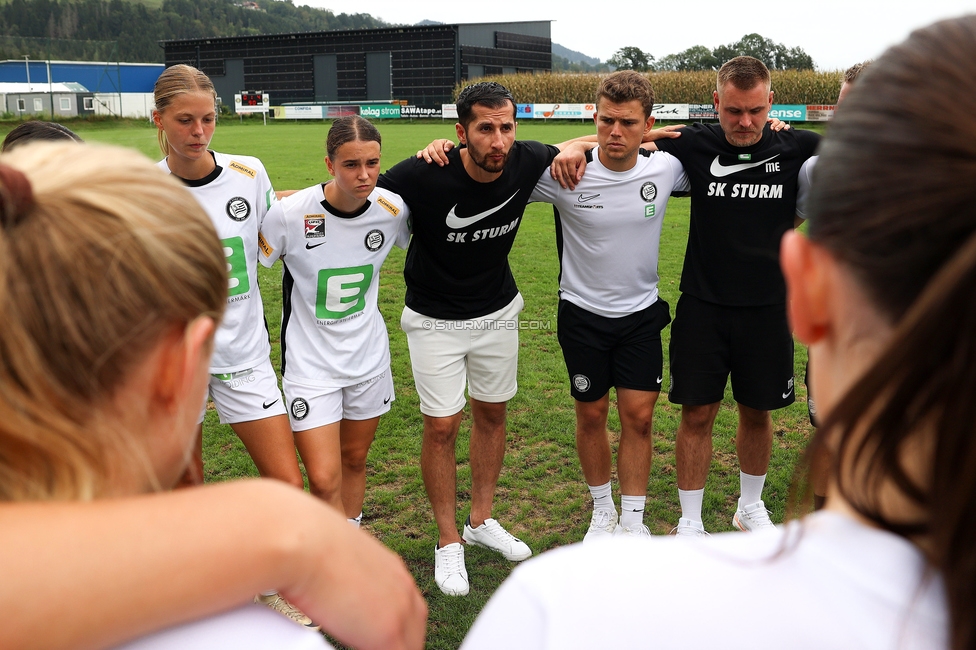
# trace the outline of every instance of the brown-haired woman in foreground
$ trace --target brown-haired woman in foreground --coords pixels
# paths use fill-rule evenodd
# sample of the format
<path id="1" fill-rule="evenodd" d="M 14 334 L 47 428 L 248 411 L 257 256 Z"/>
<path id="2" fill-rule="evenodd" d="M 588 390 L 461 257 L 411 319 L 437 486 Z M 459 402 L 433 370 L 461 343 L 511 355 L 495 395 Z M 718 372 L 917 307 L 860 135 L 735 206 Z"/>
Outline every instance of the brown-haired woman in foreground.
<path id="1" fill-rule="evenodd" d="M 0 632 L 0 647 L 107 647 L 173 625 L 204 619 L 135 643 L 175 647 L 321 647 L 321 637 L 258 605 L 238 609 L 259 590 L 277 588 L 315 614 L 335 637 L 358 647 L 421 646 L 425 606 L 402 562 L 373 539 L 352 529 L 340 516 L 308 495 L 274 482 L 248 482 L 138 497 L 172 485 L 186 466 L 205 394 L 213 337 L 226 301 L 226 260 L 210 221 L 185 190 L 134 151 L 73 144 L 23 146 L 0 159 L 0 363 L 0 501 L 0 603 L 6 613 Z"/>
<path id="2" fill-rule="evenodd" d="M 493 598 L 467 638 L 464 648 L 561 648 L 621 646 L 756 648 L 976 648 L 976 151 L 976 62 L 976 15 L 921 29 L 876 61 L 845 100 L 826 136 L 812 184 L 809 239 L 792 232 L 784 237 L 780 256 L 790 293 L 792 322 L 796 336 L 810 346 L 812 383 L 822 423 L 817 435 L 830 450 L 833 465 L 826 509 L 780 529 L 748 536 L 720 535 L 684 543 L 675 539 L 623 540 L 615 547 L 577 547 L 555 551 L 520 567 Z M 628 568 L 627 582 L 606 589 L 605 557 L 611 553 Z M 637 640 L 626 626 L 605 624 L 613 621 L 642 621 L 649 638 Z"/>

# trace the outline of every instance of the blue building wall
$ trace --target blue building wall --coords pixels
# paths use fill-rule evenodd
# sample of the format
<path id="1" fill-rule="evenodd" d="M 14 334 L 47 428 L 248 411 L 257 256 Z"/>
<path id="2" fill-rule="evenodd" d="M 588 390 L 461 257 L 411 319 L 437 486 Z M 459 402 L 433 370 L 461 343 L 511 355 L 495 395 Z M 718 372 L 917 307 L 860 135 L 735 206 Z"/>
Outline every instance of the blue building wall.
<path id="1" fill-rule="evenodd" d="M 115 92 L 146 93 L 152 92 L 156 80 L 165 68 L 164 64 L 127 64 L 79 62 L 52 62 L 50 66 L 51 82 L 73 82 L 80 83 L 92 92 L 110 93 Z M 48 83 L 48 64 L 44 61 L 21 61 L 9 60 L 0 62 L 0 82 L 27 82 L 27 68 L 29 64 L 31 83 Z"/>

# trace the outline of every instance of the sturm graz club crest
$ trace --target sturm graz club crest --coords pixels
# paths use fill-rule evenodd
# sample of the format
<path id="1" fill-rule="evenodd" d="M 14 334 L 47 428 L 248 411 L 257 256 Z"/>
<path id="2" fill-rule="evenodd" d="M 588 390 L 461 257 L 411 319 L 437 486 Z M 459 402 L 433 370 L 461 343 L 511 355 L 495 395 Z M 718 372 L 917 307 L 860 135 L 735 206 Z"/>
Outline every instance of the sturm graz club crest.
<path id="1" fill-rule="evenodd" d="M 657 190 L 656 185 L 652 182 L 645 182 L 640 189 L 640 194 L 642 199 L 646 202 L 651 202 L 655 199 L 657 194 Z"/>
<path id="2" fill-rule="evenodd" d="M 236 221 L 241 222 L 247 219 L 251 211 L 251 207 L 248 201 L 242 197 L 234 197 L 227 202 L 226 211 L 229 217 Z"/>
<path id="3" fill-rule="evenodd" d="M 583 393 L 588 391 L 590 387 L 590 381 L 587 376 L 580 374 L 576 374 L 572 379 L 574 386 L 579 392 Z"/>
<path id="4" fill-rule="evenodd" d="M 302 420 L 307 416 L 309 409 L 308 402 L 304 399 L 299 397 L 293 400 L 290 408 L 292 416 L 297 420 Z"/>
<path id="5" fill-rule="evenodd" d="M 379 250 L 382 246 L 385 240 L 383 232 L 377 229 L 374 229 L 367 233 L 364 242 L 366 249 L 372 252 Z"/>

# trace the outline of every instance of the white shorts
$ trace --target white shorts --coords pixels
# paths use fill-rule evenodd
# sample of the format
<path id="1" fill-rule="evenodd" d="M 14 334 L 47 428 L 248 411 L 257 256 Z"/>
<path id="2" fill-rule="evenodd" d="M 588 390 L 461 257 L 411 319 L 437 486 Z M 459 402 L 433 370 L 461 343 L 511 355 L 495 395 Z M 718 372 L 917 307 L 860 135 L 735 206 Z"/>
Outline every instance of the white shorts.
<path id="1" fill-rule="evenodd" d="M 221 424 L 230 424 L 258 420 L 285 414 L 285 407 L 274 370 L 270 359 L 266 359 L 253 368 L 225 374 L 211 374 L 209 381 L 209 396 L 214 401 Z M 201 411 L 200 423 L 205 414 Z"/>
<path id="2" fill-rule="evenodd" d="M 311 386 L 283 378 L 282 384 L 289 408 L 288 413 L 293 431 L 303 431 L 338 422 L 343 419 L 354 420 L 365 420 L 377 417 L 389 411 L 395 398 L 391 371 L 389 367 L 380 374 L 351 386 L 340 388 L 327 388 Z"/>
<path id="3" fill-rule="evenodd" d="M 455 321 L 430 318 L 405 306 L 401 319 L 401 327 L 406 333 L 415 382 L 423 414 L 433 417 L 447 417 L 458 413 L 465 405 L 465 385 L 471 398 L 484 402 L 495 403 L 506 402 L 517 393 L 518 316 L 524 305 L 521 294 L 517 294 L 511 303 L 496 312 L 474 319 Z"/>

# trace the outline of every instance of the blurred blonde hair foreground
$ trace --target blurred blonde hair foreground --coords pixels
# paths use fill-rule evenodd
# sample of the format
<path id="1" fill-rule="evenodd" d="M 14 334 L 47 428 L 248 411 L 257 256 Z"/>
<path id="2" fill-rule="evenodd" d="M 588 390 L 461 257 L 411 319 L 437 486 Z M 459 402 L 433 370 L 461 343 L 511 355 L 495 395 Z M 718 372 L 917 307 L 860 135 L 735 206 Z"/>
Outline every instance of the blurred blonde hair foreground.
<path id="1" fill-rule="evenodd" d="M 99 411 L 109 407 L 118 387 L 164 333 L 204 315 L 219 321 L 226 302 L 226 261 L 210 220 L 187 191 L 140 154 L 127 149 L 75 143 L 35 143 L 0 156 L 0 163 L 23 173 L 31 185 L 27 189 L 18 173 L 7 168 L 0 175 L 0 308 L 4 322 L 0 330 L 0 500 L 92 499 L 110 492 L 112 469 L 121 461 L 144 469 L 149 483 L 156 482 L 138 432 L 117 431 L 100 421 Z"/>

